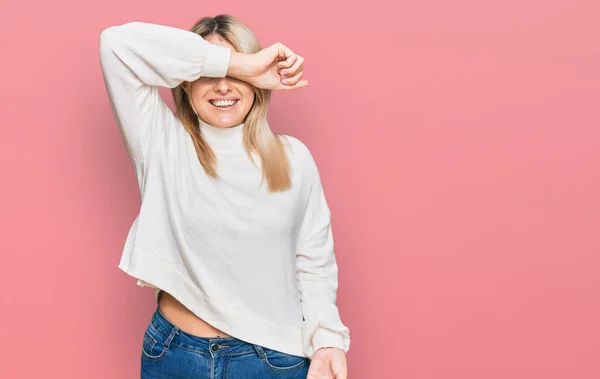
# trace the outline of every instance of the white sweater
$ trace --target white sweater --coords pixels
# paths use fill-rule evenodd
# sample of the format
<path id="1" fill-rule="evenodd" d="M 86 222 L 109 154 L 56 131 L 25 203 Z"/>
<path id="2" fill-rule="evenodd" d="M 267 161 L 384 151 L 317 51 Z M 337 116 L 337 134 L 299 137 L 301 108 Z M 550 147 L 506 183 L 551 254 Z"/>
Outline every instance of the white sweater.
<path id="1" fill-rule="evenodd" d="M 217 181 L 207 175 L 200 164 L 190 136 L 159 95 L 157 86 L 174 88 L 183 81 L 193 81 L 202 76 L 223 77 L 227 74 L 231 51 L 227 48 L 209 43 L 193 32 L 168 26 L 137 22 L 105 28 L 100 35 L 100 61 L 108 95 L 123 140 L 133 164 L 142 199 L 140 211 L 129 231 L 118 267 L 137 280 L 140 286 L 148 285 L 171 294 L 195 314 L 214 326 L 237 338 L 287 353 L 311 358 L 319 347 L 338 347 L 347 352 L 349 348 L 349 329 L 342 323 L 336 303 L 338 269 L 335 258 L 330 216 L 316 164 L 306 145 L 288 134 L 286 148 L 292 168 L 292 188 L 284 192 L 268 193 L 266 181 L 260 185 L 261 173 L 251 162 L 244 150 L 242 142 L 243 124 L 228 128 L 219 128 L 200 121 L 201 134 L 218 157 L 217 171 L 223 180 Z M 255 161 L 260 168 L 260 159 L 255 155 Z"/>

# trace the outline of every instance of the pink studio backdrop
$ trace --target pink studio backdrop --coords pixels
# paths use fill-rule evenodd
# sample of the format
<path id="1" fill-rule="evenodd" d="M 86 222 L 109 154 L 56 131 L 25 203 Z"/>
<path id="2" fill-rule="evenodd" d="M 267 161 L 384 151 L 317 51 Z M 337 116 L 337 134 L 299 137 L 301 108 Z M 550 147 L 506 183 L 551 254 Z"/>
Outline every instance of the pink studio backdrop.
<path id="1" fill-rule="evenodd" d="M 363 3 L 308 1 L 298 3 L 230 1 L 225 2 L 69 1 L 29 1 L 2 3 L 0 28 L 3 78 L 0 151 L 2 182 L 0 197 L 2 340 L 1 378 L 138 378 L 143 331 L 155 307 L 151 289 L 142 288 L 117 268 L 126 233 L 140 206 L 135 178 L 105 94 L 98 58 L 99 33 L 106 26 L 138 20 L 188 28 L 200 17 L 224 12 L 239 17 L 255 31 L 264 46 L 281 40 L 306 58 L 307 89 L 275 94 L 269 117 L 273 130 L 298 137 L 311 148 L 319 166 L 332 214 L 340 276 L 338 304 L 353 339 L 348 357 L 351 379 L 600 378 L 600 110 L 600 26 L 598 1 L 445 1 L 397 2 L 378 0 Z M 161 91 L 171 106 L 170 93 Z"/>

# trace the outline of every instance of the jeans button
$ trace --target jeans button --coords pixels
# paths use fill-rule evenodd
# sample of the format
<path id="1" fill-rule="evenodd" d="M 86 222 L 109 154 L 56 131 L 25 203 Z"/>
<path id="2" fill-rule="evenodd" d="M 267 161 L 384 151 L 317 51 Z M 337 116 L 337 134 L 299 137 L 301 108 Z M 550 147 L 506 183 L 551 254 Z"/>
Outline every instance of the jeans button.
<path id="1" fill-rule="evenodd" d="M 213 352 L 218 350 L 219 349 L 218 345 L 214 344 L 211 346 L 211 349 Z"/>

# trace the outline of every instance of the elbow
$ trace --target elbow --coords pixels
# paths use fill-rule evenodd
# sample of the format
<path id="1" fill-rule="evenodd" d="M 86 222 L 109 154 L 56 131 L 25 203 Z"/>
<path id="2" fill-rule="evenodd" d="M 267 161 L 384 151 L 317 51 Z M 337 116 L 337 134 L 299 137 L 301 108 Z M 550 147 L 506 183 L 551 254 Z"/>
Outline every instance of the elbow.
<path id="1" fill-rule="evenodd" d="M 119 40 L 117 36 L 118 34 L 118 26 L 111 26 L 101 31 L 100 35 L 99 44 L 100 54 L 101 56 L 107 53 L 112 51 L 114 43 Z"/>
<path id="2" fill-rule="evenodd" d="M 139 22 L 130 22 L 125 24 L 119 25 L 113 25 L 106 28 L 101 31 L 100 36 L 100 51 L 111 51 L 116 44 L 122 43 L 125 39 L 125 34 L 128 28 L 138 23 Z"/>
<path id="3" fill-rule="evenodd" d="M 99 41 L 101 55 L 114 52 L 116 46 L 123 46 L 127 44 L 129 39 L 128 36 L 136 32 L 136 30 L 142 23 L 138 21 L 134 21 L 123 24 L 113 25 L 106 28 L 101 31 Z"/>

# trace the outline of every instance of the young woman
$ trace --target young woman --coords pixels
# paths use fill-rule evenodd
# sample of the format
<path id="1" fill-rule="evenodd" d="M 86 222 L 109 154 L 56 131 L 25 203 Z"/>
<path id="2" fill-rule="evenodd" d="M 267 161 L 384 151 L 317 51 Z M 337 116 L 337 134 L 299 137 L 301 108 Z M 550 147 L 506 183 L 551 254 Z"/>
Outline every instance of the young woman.
<path id="1" fill-rule="evenodd" d="M 342 323 L 336 303 L 338 269 L 335 258 L 329 210 L 314 159 L 306 145 L 295 137 L 271 132 L 266 118 L 271 90 L 292 90 L 309 85 L 303 77 L 304 59 L 279 42 L 263 50 L 255 35 L 240 21 L 228 15 L 202 18 L 190 31 L 157 24 L 133 22 L 106 28 L 100 35 L 100 60 L 109 100 L 136 175 L 142 199 L 140 211 L 129 232 L 118 268 L 138 279 L 138 285 L 154 287 L 157 306 L 144 333 L 141 356 L 141 378 L 346 378 L 349 329 Z M 171 88 L 176 108 L 174 115 L 158 94 L 158 86 Z"/>

